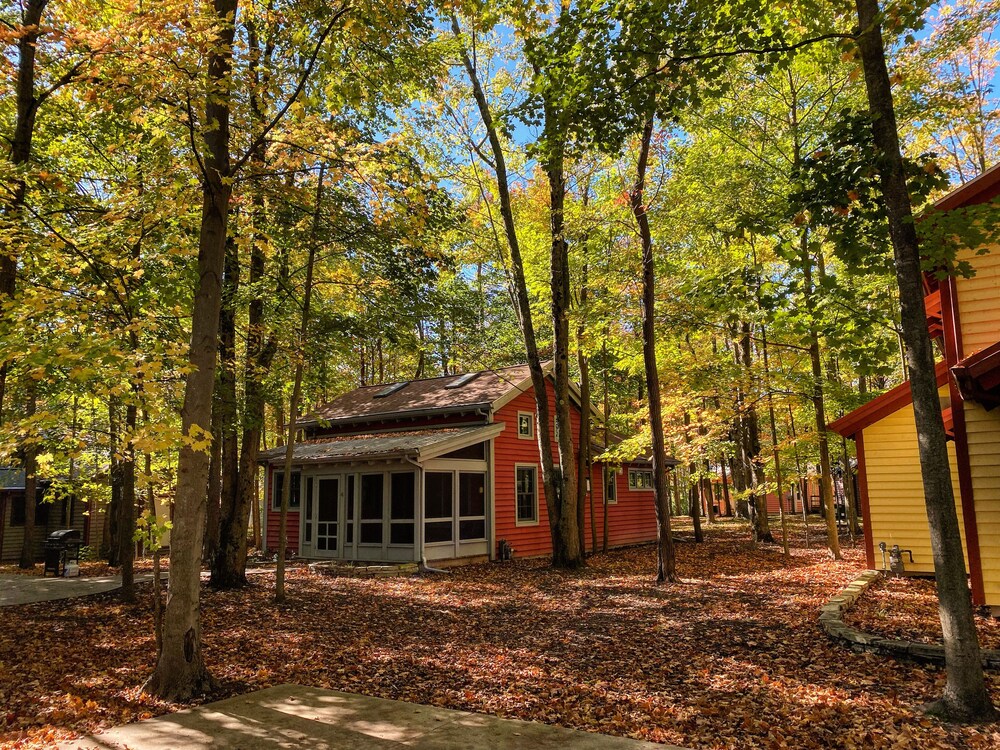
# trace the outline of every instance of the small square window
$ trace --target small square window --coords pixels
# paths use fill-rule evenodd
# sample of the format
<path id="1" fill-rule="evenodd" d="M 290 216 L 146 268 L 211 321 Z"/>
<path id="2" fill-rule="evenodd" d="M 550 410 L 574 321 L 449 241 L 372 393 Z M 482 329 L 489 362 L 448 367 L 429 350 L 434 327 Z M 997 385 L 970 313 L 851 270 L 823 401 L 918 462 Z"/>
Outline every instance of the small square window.
<path id="1" fill-rule="evenodd" d="M 534 414 L 527 412 L 518 412 L 518 416 L 517 433 L 519 438 L 526 439 L 530 439 L 534 438 Z"/>

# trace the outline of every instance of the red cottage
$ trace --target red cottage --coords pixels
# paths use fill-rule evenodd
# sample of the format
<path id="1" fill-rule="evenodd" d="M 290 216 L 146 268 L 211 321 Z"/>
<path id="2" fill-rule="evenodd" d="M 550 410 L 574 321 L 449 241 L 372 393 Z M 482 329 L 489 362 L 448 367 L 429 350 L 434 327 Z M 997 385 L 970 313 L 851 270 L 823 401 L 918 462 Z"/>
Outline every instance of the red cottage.
<path id="1" fill-rule="evenodd" d="M 359 388 L 320 408 L 303 422 L 305 441 L 294 445 L 291 499 L 287 530 L 289 548 L 302 557 L 368 561 L 468 562 L 497 559 L 506 545 L 522 558 L 552 553 L 535 425 L 536 412 L 528 367 L 516 367 Z M 608 494 L 609 545 L 619 546 L 652 541 L 657 538 L 650 461 L 641 459 L 618 468 L 594 463 L 586 507 L 586 538 L 589 549 L 592 525 L 602 539 L 604 498 Z M 261 462 L 267 466 L 265 539 L 268 549 L 277 549 L 285 448 L 279 447 L 262 453 Z M 578 389 L 573 388 L 573 422 L 577 445 L 582 411 Z M 552 378 L 548 378 L 550 410 L 554 401 Z"/>

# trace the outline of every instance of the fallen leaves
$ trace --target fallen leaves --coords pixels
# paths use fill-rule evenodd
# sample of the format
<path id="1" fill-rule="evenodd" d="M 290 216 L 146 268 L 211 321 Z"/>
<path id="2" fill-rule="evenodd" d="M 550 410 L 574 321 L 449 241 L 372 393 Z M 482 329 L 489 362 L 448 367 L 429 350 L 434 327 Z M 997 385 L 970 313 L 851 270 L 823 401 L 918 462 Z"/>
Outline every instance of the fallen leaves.
<path id="1" fill-rule="evenodd" d="M 273 576 L 253 576 L 254 586 L 242 592 L 203 591 L 204 649 L 211 671 L 224 687 L 213 699 L 289 682 L 530 720 L 696 748 L 994 748 L 1000 745 L 995 727 L 946 726 L 922 714 L 917 707 L 939 696 L 941 670 L 850 652 L 829 641 L 817 626 L 817 608 L 864 567 L 860 549 L 846 549 L 847 563 L 832 563 L 821 550 L 795 550 L 787 567 L 774 547 L 751 548 L 744 527 L 724 522 L 707 528 L 705 545 L 678 544 L 678 562 L 683 584 L 653 586 L 654 560 L 650 546 L 592 556 L 588 569 L 571 573 L 551 571 L 542 560 L 471 566 L 444 576 L 386 579 L 327 578 L 300 569 L 289 572 L 289 604 L 272 605 Z M 6 747 L 40 747 L 74 735 L 184 707 L 156 701 L 138 690 L 155 663 L 146 587 L 144 606 L 125 607 L 111 595 L 0 610 L 0 744 Z M 1000 698 L 1000 678 L 990 675 L 992 693 Z"/>

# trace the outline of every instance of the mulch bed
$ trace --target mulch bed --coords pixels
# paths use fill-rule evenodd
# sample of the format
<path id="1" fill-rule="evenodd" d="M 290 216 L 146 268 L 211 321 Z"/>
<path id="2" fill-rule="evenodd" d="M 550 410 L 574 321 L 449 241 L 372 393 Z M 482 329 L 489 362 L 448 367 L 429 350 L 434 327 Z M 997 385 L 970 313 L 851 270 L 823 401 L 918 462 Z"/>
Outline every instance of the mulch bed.
<path id="1" fill-rule="evenodd" d="M 873 584 L 860 598 L 844 619 L 846 623 L 857 629 L 891 638 L 924 643 L 942 643 L 942 630 L 938 612 L 934 580 L 929 578 L 901 577 L 881 579 Z M 976 613 L 977 630 L 981 648 L 1000 649 L 1000 620 L 989 616 L 984 610 Z"/>
<path id="2" fill-rule="evenodd" d="M 949 726 L 923 715 L 918 707 L 938 697 L 943 684 L 942 670 L 851 652 L 829 641 L 817 624 L 817 609 L 864 568 L 862 549 L 846 549 L 844 562 L 832 563 L 821 549 L 796 550 L 786 566 L 777 547 L 750 545 L 745 526 L 724 522 L 709 530 L 705 544 L 678 544 L 679 584 L 656 587 L 651 546 L 595 555 L 586 571 L 555 573 L 540 560 L 470 566 L 446 576 L 379 579 L 330 578 L 297 568 L 288 577 L 289 603 L 277 608 L 272 603 L 273 575 L 259 573 L 245 592 L 204 592 L 204 649 L 210 670 L 224 685 L 212 699 L 291 682 L 531 720 L 697 748 L 1000 748 L 1000 728 Z M 183 708 L 153 700 L 138 689 L 155 664 L 147 586 L 140 606 L 123 606 L 111 595 L 0 610 L 0 746 L 40 747 L 72 735 Z M 990 675 L 992 693 L 1000 700 L 1000 676 Z"/>

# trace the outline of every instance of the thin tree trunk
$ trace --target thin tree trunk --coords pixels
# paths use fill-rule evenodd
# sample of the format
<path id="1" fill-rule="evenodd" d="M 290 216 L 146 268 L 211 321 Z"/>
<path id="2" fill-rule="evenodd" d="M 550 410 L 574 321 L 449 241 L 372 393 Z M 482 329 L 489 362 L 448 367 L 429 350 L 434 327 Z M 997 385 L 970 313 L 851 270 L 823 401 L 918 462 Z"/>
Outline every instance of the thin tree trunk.
<path id="1" fill-rule="evenodd" d="M 800 253 L 802 262 L 803 278 L 803 296 L 809 319 L 809 350 L 812 373 L 812 392 L 811 397 L 813 402 L 820 460 L 820 494 L 826 522 L 828 551 L 834 560 L 842 559 L 840 548 L 832 484 L 832 470 L 825 414 L 825 405 L 824 378 L 818 330 L 815 319 L 815 297 L 812 278 L 812 260 L 809 255 L 809 246 L 807 233 L 802 231 Z"/>
<path id="2" fill-rule="evenodd" d="M 23 539 L 19 562 L 19 569 L 33 569 L 35 564 L 35 542 L 36 508 L 38 490 L 37 477 L 37 448 L 33 445 L 26 445 L 23 451 L 23 466 L 25 473 L 25 520 L 23 528 Z M 37 393 L 34 379 L 28 378 L 25 416 L 29 419 L 35 415 L 37 407 Z"/>
<path id="3" fill-rule="evenodd" d="M 542 474 L 554 550 L 565 546 L 560 536 L 560 519 L 562 480 L 558 475 L 552 450 L 552 433 L 546 377 L 538 349 L 524 270 L 524 265 L 514 219 L 505 157 L 494 119 L 474 65 L 464 46 L 461 50 L 462 61 L 471 82 L 474 96 L 489 141 L 497 183 L 499 201 L 510 258 L 512 295 L 516 303 L 516 312 L 524 341 L 536 407 L 536 431 L 542 467 Z M 461 38 L 461 30 L 455 16 L 451 19 L 454 35 Z M 573 467 L 571 463 L 560 467 L 566 469 Z"/>
<path id="4" fill-rule="evenodd" d="M 107 548 L 105 558 L 110 566 L 117 567 L 121 564 L 121 533 L 123 493 L 122 461 L 120 455 L 120 439 L 119 396 L 112 394 L 108 400 L 108 438 L 110 499 L 106 511 L 108 522 L 108 533 L 102 544 Z"/>
<path id="5" fill-rule="evenodd" d="M 645 120 L 641 137 L 636 180 L 630 195 L 630 204 L 637 224 L 642 245 L 642 324 L 643 354 L 652 448 L 652 460 L 655 512 L 657 524 L 657 583 L 677 582 L 675 554 L 671 528 L 665 441 L 663 429 L 661 397 L 656 353 L 655 306 L 655 261 L 652 238 L 644 196 L 645 180 L 655 116 L 650 112 Z"/>
<path id="6" fill-rule="evenodd" d="M 601 361 L 604 366 L 600 376 L 603 382 L 604 416 L 604 445 L 605 451 L 611 444 L 611 392 L 609 391 L 611 366 L 608 362 L 608 350 L 607 333 L 605 329 L 605 341 L 601 348 L 602 352 Z M 618 498 L 618 484 L 617 479 L 613 474 L 614 468 L 604 464 L 604 486 L 601 496 L 604 500 L 604 518 L 601 524 L 601 551 L 608 552 L 608 537 L 611 531 L 610 524 L 608 520 L 608 482 L 609 476 L 615 484 L 615 498 Z"/>
<path id="7" fill-rule="evenodd" d="M 887 212 L 901 308 L 901 327 L 906 346 L 907 362 L 918 441 L 922 477 L 934 563 L 946 661 L 946 682 L 939 708 L 948 716 L 962 720 L 994 719 L 996 712 L 986 691 L 965 566 L 935 372 L 934 356 L 925 316 L 920 253 L 902 159 L 881 30 L 878 0 L 856 0 L 860 31 L 858 41 L 870 107 L 881 189 Z"/>
<path id="8" fill-rule="evenodd" d="M 777 499 L 779 508 L 783 554 L 786 559 L 790 557 L 787 523 L 783 499 L 783 489 L 784 485 L 781 467 L 780 452 L 774 406 L 773 391 L 769 361 L 769 355 L 766 328 L 762 327 L 761 332 L 765 386 L 767 390 L 769 423 L 771 436 Z"/>
<path id="9" fill-rule="evenodd" d="M 751 498 L 754 541 L 759 542 L 773 543 L 774 539 L 770 530 L 766 499 L 766 481 L 760 459 L 761 453 L 758 414 L 755 406 L 751 403 L 745 406 L 744 422 L 745 432 L 745 446 L 746 450 L 745 463 L 753 489 Z M 751 326 L 748 322 L 741 322 L 740 351 L 742 355 L 742 364 L 748 377 L 752 374 Z"/>
<path id="10" fill-rule="evenodd" d="M 215 683 L 205 667 L 201 648 L 200 573 L 204 533 L 209 456 L 207 449 L 211 442 L 212 402 L 215 381 L 224 261 L 232 186 L 229 143 L 230 89 L 237 0 L 213 0 L 212 13 L 217 35 L 207 59 L 207 87 L 204 122 L 213 124 L 202 133 L 206 148 L 202 178 L 203 202 L 199 240 L 198 283 L 194 298 L 189 362 L 192 367 L 186 378 L 181 430 L 188 442 L 180 449 L 171 539 L 168 596 L 164 616 L 162 646 L 156 668 L 144 689 L 167 700 L 182 700 L 213 688 Z"/>
<path id="11" fill-rule="evenodd" d="M 300 327 L 295 352 L 295 367 L 286 445 L 278 537 L 279 541 L 276 577 L 275 600 L 278 604 L 287 600 L 285 586 L 285 561 L 287 546 L 287 522 L 292 484 L 292 466 L 305 361 L 305 350 L 310 319 L 310 310 L 313 287 L 313 277 L 315 260 L 319 239 L 325 172 L 325 168 L 322 164 L 318 172 L 312 230 L 312 234 L 310 238 Z M 300 490 L 305 495 L 304 485 Z"/>
<path id="12" fill-rule="evenodd" d="M 733 510 L 730 495 L 729 483 L 726 470 L 726 465 L 727 457 L 723 454 L 720 459 L 721 478 L 723 499 L 725 508 L 725 514 L 728 518 L 733 516 Z"/>
<path id="13" fill-rule="evenodd" d="M 695 539 L 697 543 L 703 542 L 703 532 L 701 527 L 699 503 L 695 477 L 697 472 L 696 465 L 693 460 L 689 464 L 688 468 L 689 474 L 688 478 L 689 486 L 688 490 L 689 508 L 689 513 L 693 523 Z M 685 442 L 690 448 L 691 442 L 689 431 L 691 423 L 690 416 L 686 410 L 684 413 L 684 434 Z"/>
<path id="14" fill-rule="evenodd" d="M 125 603 L 135 603 L 136 597 L 134 577 L 136 508 L 136 465 L 133 441 L 137 425 L 137 407 L 135 400 L 138 395 L 134 390 L 133 401 L 126 405 L 125 418 L 125 433 L 122 445 L 122 457 L 119 463 L 122 482 L 121 499 L 119 515 L 119 558 L 122 582 L 120 597 Z"/>

